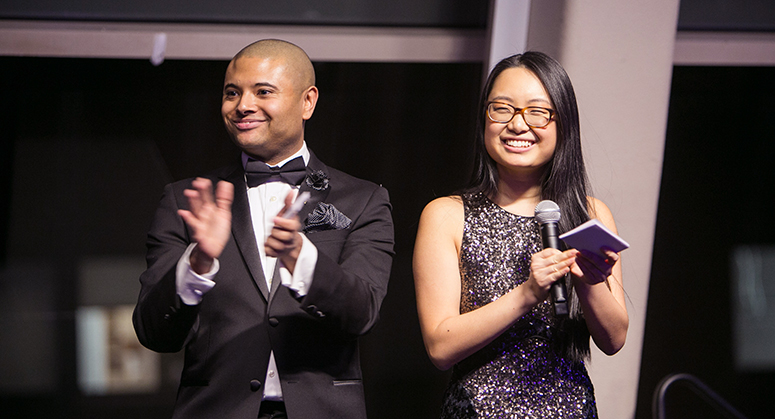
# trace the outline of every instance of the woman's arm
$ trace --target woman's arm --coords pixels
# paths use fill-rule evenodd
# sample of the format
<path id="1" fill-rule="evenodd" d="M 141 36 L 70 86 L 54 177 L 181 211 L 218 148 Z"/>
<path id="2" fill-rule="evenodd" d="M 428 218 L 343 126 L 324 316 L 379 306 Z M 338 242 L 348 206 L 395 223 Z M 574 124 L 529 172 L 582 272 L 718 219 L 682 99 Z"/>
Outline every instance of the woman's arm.
<path id="1" fill-rule="evenodd" d="M 577 291 L 589 331 L 596 345 L 606 354 L 613 355 L 621 349 L 625 342 L 629 321 L 625 301 L 625 295 L 623 287 L 620 255 L 606 248 L 606 258 L 586 252 L 580 252 L 571 270 L 574 282 L 574 286 Z M 601 221 L 607 228 L 616 233 L 616 226 L 611 212 L 604 203 L 594 198 L 590 198 L 590 214 Z"/>
<path id="2" fill-rule="evenodd" d="M 537 303 L 546 299 L 550 285 L 568 272 L 575 259 L 573 251 L 562 253 L 554 249 L 548 249 L 534 255 L 531 264 L 531 276 L 525 283 L 515 288 L 497 300 L 480 308 L 461 315 L 460 310 L 461 278 L 459 270 L 459 259 L 463 232 L 464 212 L 462 201 L 455 197 L 438 198 L 427 205 L 421 216 L 414 251 L 413 265 L 419 320 L 427 352 L 432 362 L 440 369 L 445 370 L 474 353 L 498 337 Z"/>

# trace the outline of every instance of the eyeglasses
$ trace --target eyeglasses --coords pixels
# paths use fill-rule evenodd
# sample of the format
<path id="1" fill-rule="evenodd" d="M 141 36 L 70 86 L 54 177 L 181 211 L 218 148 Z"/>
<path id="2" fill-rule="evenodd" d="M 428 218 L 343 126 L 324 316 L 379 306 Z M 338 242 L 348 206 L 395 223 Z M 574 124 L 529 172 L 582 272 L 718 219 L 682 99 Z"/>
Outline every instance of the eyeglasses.
<path id="1" fill-rule="evenodd" d="M 501 102 L 488 102 L 487 115 L 490 120 L 497 123 L 509 123 L 517 114 L 521 114 L 527 125 L 533 128 L 541 128 L 545 127 L 552 121 L 555 111 L 547 108 L 531 106 L 523 108 L 517 108 L 509 104 Z"/>

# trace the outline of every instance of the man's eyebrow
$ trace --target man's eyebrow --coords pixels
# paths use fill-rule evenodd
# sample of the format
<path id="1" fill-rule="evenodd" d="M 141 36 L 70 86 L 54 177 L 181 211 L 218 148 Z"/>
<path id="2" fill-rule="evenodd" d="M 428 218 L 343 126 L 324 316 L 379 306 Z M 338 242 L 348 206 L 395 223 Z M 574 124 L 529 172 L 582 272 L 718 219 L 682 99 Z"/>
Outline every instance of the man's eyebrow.
<path id="1" fill-rule="evenodd" d="M 275 89 L 277 89 L 277 86 L 267 82 L 258 82 L 253 85 L 253 87 L 269 87 Z"/>
<path id="2" fill-rule="evenodd" d="M 269 87 L 274 89 L 278 88 L 274 85 L 270 83 L 266 82 L 258 82 L 253 85 L 254 88 L 259 87 Z M 224 89 L 231 88 L 239 89 L 239 88 L 236 84 L 232 83 L 228 83 L 224 85 Z"/>

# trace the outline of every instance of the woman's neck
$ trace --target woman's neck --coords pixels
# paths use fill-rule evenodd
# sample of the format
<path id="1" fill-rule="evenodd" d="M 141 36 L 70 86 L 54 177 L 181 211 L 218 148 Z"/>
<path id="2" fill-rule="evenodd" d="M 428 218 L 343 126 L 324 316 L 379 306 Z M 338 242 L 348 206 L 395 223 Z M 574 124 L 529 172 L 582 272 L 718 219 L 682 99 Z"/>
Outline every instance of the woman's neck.
<path id="1" fill-rule="evenodd" d="M 541 196 L 540 175 L 536 174 L 526 175 L 517 175 L 500 171 L 499 173 L 498 188 L 494 196 L 490 197 L 495 203 L 508 211 L 519 215 L 528 216 L 533 216 L 535 207 L 541 201 Z"/>

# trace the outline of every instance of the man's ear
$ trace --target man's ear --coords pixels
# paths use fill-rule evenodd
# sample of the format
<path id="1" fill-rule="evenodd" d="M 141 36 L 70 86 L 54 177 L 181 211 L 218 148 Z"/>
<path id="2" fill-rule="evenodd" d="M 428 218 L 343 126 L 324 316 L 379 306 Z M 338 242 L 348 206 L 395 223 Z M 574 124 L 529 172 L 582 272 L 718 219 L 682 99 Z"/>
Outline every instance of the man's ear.
<path id="1" fill-rule="evenodd" d="M 303 119 L 308 120 L 312 115 L 315 109 L 316 104 L 318 99 L 318 90 L 316 86 L 309 86 L 305 91 L 302 96 L 304 110 L 303 111 Z"/>

